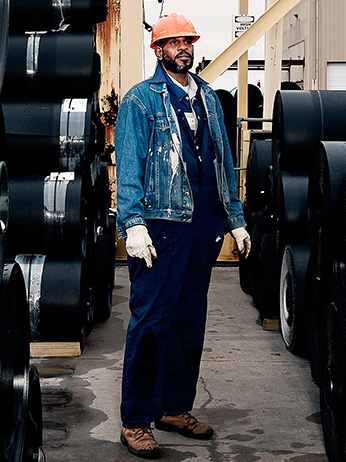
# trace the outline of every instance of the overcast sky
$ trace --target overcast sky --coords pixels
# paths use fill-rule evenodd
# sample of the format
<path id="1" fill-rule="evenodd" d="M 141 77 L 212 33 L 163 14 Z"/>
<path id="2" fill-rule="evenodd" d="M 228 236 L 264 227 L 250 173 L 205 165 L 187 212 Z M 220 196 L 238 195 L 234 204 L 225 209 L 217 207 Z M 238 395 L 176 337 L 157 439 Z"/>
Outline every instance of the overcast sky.
<path id="1" fill-rule="evenodd" d="M 203 58 L 212 60 L 220 54 L 232 41 L 232 32 L 233 16 L 239 13 L 239 0 L 164 0 L 163 5 L 163 14 L 168 14 L 174 12 L 182 14 L 191 20 L 197 32 L 201 37 L 195 44 L 195 58 L 193 70 Z M 144 29 L 144 66 L 145 78 L 152 75 L 155 65 L 156 59 L 153 51 L 150 47 L 151 34 Z M 237 71 L 226 71 L 224 74 L 212 83 L 212 88 L 217 89 L 222 88 L 230 90 L 237 85 Z M 162 4 L 158 4 L 158 0 L 144 0 L 144 10 L 146 22 L 152 25 L 157 21 L 160 13 Z M 264 38 L 261 38 L 249 51 L 249 59 L 264 59 Z M 258 18 L 265 10 L 265 0 L 249 0 L 249 14 L 254 15 Z M 256 84 L 259 78 L 263 87 L 264 72 L 249 71 L 249 83 Z"/>

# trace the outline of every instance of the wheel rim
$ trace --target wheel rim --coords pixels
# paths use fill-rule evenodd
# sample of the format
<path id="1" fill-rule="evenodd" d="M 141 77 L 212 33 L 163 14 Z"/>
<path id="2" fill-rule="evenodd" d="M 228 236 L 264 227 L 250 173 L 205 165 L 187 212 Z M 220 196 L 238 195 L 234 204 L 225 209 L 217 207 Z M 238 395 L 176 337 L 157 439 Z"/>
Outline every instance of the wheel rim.
<path id="1" fill-rule="evenodd" d="M 38 371 L 35 366 L 31 366 L 29 373 L 28 407 L 28 414 L 26 424 L 25 446 L 24 447 L 23 459 L 25 462 L 44 461 L 45 459 L 42 447 L 42 406 L 41 391 Z"/>

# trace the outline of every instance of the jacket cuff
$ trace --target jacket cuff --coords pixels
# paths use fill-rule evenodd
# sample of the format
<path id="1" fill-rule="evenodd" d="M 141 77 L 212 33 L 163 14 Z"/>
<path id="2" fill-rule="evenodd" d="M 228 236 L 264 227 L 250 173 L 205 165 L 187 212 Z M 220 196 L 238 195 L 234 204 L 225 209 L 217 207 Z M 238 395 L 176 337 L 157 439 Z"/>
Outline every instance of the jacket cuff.
<path id="1" fill-rule="evenodd" d="M 227 223 L 227 232 L 229 232 L 237 228 L 244 227 L 244 229 L 247 225 L 242 214 L 241 214 L 232 218 L 228 218 Z"/>
<path id="2" fill-rule="evenodd" d="M 128 220 L 123 224 L 117 224 L 117 228 L 118 236 L 119 240 L 127 237 L 126 231 L 127 229 L 136 225 L 142 225 L 147 226 L 145 220 L 141 217 L 135 217 Z"/>

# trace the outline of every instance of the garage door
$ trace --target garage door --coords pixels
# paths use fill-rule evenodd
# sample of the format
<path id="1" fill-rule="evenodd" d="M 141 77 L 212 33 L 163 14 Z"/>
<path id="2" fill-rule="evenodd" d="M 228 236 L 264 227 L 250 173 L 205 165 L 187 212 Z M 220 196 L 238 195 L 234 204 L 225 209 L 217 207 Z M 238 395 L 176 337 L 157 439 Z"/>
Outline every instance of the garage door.
<path id="1" fill-rule="evenodd" d="M 340 63 L 327 63 L 327 90 L 346 90 L 346 62 Z"/>

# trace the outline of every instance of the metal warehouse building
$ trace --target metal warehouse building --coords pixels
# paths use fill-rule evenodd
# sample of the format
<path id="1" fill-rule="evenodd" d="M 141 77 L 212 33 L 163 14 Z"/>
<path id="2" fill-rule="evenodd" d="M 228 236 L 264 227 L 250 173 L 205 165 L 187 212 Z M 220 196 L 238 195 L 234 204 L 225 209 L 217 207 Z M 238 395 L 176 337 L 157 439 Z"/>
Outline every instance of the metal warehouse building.
<path id="1" fill-rule="evenodd" d="M 302 60 L 302 65 L 292 66 L 289 71 L 284 71 L 283 80 L 289 80 L 297 82 L 306 90 L 318 89 L 323 90 L 346 90 L 346 30 L 344 24 L 346 12 L 346 3 L 342 0 L 303 0 L 283 18 L 283 59 Z"/>

